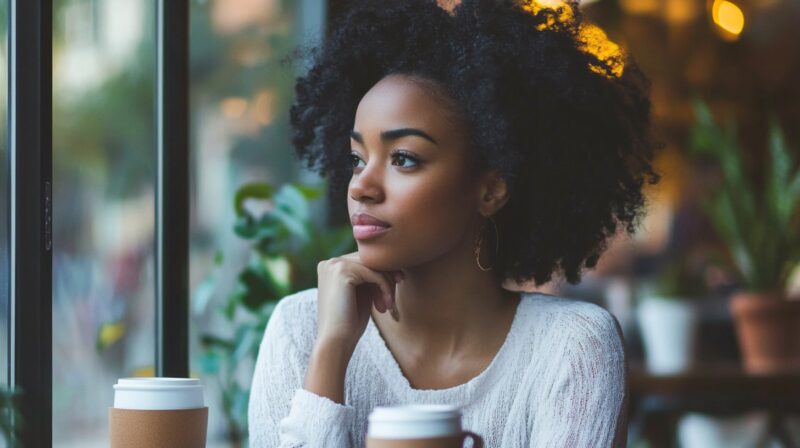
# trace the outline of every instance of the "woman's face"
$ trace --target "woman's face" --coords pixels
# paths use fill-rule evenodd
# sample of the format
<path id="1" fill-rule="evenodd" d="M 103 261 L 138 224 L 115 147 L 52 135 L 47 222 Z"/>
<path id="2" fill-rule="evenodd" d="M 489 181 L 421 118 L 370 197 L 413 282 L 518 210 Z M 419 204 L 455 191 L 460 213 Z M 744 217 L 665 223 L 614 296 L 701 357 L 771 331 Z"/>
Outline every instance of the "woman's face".
<path id="1" fill-rule="evenodd" d="M 477 179 L 470 169 L 467 147 L 467 132 L 454 116 L 449 101 L 401 75 L 389 75 L 373 86 L 361 100 L 357 109 L 351 141 L 353 172 L 349 185 L 348 208 L 362 262 L 373 269 L 384 271 L 406 269 L 434 260 L 448 253 L 466 238 L 470 238 L 478 218 L 478 190 Z M 387 229 L 356 225 L 353 219 L 357 213 L 365 213 L 389 224 Z"/>

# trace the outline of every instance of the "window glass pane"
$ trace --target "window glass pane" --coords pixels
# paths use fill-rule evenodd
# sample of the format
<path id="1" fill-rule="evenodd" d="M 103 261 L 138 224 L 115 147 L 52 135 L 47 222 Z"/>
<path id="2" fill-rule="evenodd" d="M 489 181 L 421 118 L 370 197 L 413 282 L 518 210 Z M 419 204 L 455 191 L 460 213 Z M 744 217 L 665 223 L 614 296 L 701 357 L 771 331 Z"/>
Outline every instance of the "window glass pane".
<path id="1" fill-rule="evenodd" d="M 7 24 L 8 0 L 0 0 L 0 385 L 7 386 L 9 381 L 8 375 L 9 357 L 8 344 L 10 292 L 10 227 L 10 221 L 12 217 L 10 207 L 10 169 L 8 153 L 7 130 L 7 112 L 8 108 L 7 95 L 8 66 L 7 51 Z"/>
<path id="2" fill-rule="evenodd" d="M 54 244 L 53 267 L 53 437 L 55 446 L 107 446 L 107 409 L 113 402 L 113 385 L 118 377 L 154 374 L 154 297 L 153 264 L 154 230 L 154 43 L 155 31 L 153 2 L 134 0 L 58 0 L 54 2 L 53 60 Z"/>
<path id="3" fill-rule="evenodd" d="M 250 259 L 249 243 L 235 235 L 233 230 L 235 219 L 233 200 L 236 189 L 246 182 L 268 182 L 276 186 L 298 180 L 304 176 L 294 158 L 290 143 L 288 109 L 293 99 L 293 85 L 296 67 L 281 62 L 301 40 L 320 34 L 324 15 L 324 1 L 236 0 L 220 0 L 212 2 L 192 2 L 191 29 L 192 166 L 191 171 L 191 253 L 190 257 L 192 301 L 191 340 L 192 372 L 201 374 L 208 391 L 207 402 L 210 408 L 209 446 L 227 446 L 245 426 L 247 398 L 254 363 L 253 352 L 262 336 L 256 327 L 246 331 L 244 325 L 257 323 L 258 319 L 239 305 L 229 321 L 222 312 L 236 288 L 235 278 Z M 240 360 L 229 350 L 210 350 L 200 344 L 201 337 L 208 334 L 237 340 L 252 350 Z M 227 393 L 232 399 L 223 406 L 222 393 Z M 238 338 L 233 336 L 238 327 Z"/>

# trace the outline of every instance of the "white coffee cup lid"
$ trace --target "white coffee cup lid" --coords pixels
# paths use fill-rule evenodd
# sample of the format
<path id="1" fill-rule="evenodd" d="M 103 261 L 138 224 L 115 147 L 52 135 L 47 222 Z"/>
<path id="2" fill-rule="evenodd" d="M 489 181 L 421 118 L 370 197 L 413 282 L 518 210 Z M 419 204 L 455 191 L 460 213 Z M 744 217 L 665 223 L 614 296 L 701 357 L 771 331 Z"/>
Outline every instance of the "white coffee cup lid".
<path id="1" fill-rule="evenodd" d="M 368 429 L 369 436 L 377 438 L 404 439 L 451 436 L 462 432 L 461 421 L 461 412 L 458 407 L 450 405 L 424 404 L 408 404 L 410 405 L 387 406 L 377 406 L 368 417 L 369 422 Z"/>
<path id="2" fill-rule="evenodd" d="M 160 410 L 193 409 L 205 407 L 203 395 L 203 386 L 199 379 L 187 378 L 153 377 L 141 377 L 139 378 L 120 378 L 113 387 L 115 391 L 114 398 L 114 408 L 123 409 Z"/>

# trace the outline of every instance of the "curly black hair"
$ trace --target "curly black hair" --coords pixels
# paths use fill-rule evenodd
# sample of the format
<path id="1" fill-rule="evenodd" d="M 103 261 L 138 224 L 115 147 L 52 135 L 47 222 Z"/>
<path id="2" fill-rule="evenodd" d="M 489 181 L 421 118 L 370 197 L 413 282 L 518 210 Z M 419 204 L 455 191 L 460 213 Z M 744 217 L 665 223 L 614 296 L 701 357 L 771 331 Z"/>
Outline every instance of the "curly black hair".
<path id="1" fill-rule="evenodd" d="M 564 9 L 531 9 L 531 0 L 463 0 L 451 13 L 440 8 L 434 0 L 354 0 L 322 43 L 305 51 L 310 54 L 308 71 L 296 80 L 296 99 L 290 110 L 294 148 L 301 161 L 328 179 L 329 199 L 334 206 L 346 205 L 347 187 L 352 174 L 350 136 L 359 102 L 371 87 L 388 74 L 402 74 L 432 82 L 456 102 L 468 126 L 471 159 L 486 169 L 497 169 L 507 182 L 511 193 L 508 203 L 495 215 L 500 237 L 498 257 L 494 264 L 498 278 L 524 282 L 533 279 L 538 286 L 549 281 L 558 270 L 572 284 L 580 283 L 582 267 L 593 268 L 620 227 L 632 234 L 646 212 L 645 182 L 656 184 L 661 178 L 652 165 L 655 151 L 660 145 L 651 140 L 649 82 L 628 55 L 601 58 L 586 49 L 581 37 L 582 15 L 576 3 L 567 3 L 570 20 L 564 20 Z"/>

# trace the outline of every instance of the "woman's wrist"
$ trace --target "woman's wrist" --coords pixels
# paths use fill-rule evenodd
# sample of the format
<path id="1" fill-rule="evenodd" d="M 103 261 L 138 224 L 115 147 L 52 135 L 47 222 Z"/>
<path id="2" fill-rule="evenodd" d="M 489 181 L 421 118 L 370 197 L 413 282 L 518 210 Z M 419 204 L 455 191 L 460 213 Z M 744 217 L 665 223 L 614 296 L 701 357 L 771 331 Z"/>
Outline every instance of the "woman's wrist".
<path id="1" fill-rule="evenodd" d="M 311 354 L 303 388 L 318 395 L 326 397 L 339 404 L 344 404 L 344 386 L 346 371 L 354 350 L 350 345 L 339 341 L 327 340 L 318 340 L 315 344 Z"/>

